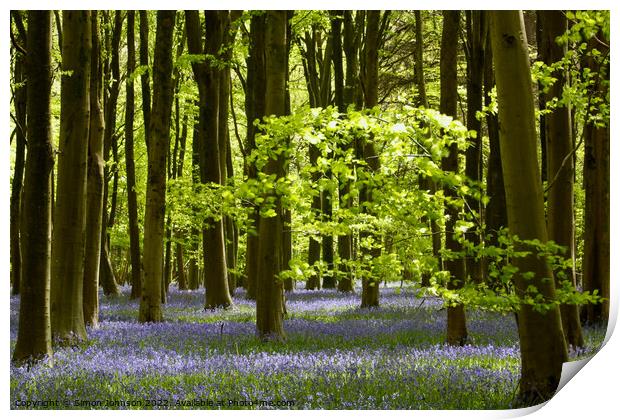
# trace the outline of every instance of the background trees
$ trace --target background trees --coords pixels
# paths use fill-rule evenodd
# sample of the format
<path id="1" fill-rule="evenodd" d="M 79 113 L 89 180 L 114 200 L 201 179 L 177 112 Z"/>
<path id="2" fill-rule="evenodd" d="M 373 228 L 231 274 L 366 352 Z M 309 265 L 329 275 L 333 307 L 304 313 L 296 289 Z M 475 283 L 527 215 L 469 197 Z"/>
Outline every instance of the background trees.
<path id="1" fill-rule="evenodd" d="M 493 14 L 512 32 L 498 40 L 485 11 L 357 11 L 250 11 L 162 12 L 141 11 L 57 12 L 55 35 L 62 42 L 51 45 L 52 75 L 62 82 L 39 88 L 51 92 L 50 125 L 59 119 L 58 139 L 38 139 L 59 149 L 57 175 L 48 189 L 29 193 L 20 185 L 33 145 L 25 134 L 46 117 L 27 97 L 30 16 L 12 11 L 12 122 L 14 130 L 11 208 L 11 282 L 14 293 L 22 292 L 25 307 L 45 297 L 45 268 L 30 261 L 30 235 L 40 239 L 48 227 L 28 225 L 37 199 L 53 201 L 52 324 L 59 338 L 86 338 L 84 323 L 96 326 L 98 288 L 111 295 L 131 284 L 133 298 L 141 296 L 139 319 L 146 322 L 164 320 L 167 287 L 205 288 L 205 309 L 228 308 L 236 292 L 257 302 L 257 335 L 284 340 L 285 294 L 304 283 L 306 289 L 335 288 L 342 292 L 361 292 L 358 303 L 364 307 L 380 306 L 381 284 L 392 282 L 443 298 L 447 307 L 447 342 L 455 346 L 468 343 L 464 307 L 519 313 L 524 363 L 523 400 L 549 395 L 556 381 L 545 383 L 541 375 L 556 378 L 564 344 L 581 347 L 580 318 L 590 323 L 606 321 L 609 301 L 590 298 L 594 292 L 609 298 L 609 26 L 606 12 L 528 12 L 529 33 L 525 34 L 517 12 Z M 37 291 L 32 299 L 19 286 L 30 282 L 22 277 L 36 266 Z M 545 260 L 513 254 L 534 249 L 546 256 Z M 561 304 L 562 328 L 556 324 L 557 303 Z M 539 100 L 531 104 L 532 85 Z M 30 118 L 30 108 L 44 116 Z M 573 294 L 577 285 L 589 293 Z"/>

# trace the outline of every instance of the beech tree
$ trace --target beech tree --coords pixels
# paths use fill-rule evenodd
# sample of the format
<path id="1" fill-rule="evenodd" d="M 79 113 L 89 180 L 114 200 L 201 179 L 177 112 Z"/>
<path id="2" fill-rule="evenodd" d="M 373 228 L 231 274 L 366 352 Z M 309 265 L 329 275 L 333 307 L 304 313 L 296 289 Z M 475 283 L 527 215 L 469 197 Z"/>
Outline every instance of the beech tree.
<path id="1" fill-rule="evenodd" d="M 457 61 L 458 35 L 460 23 L 460 13 L 456 11 L 443 11 L 443 28 L 442 32 L 440 69 L 441 77 L 441 89 L 440 112 L 456 119 L 457 109 Z M 464 345 L 467 338 L 465 312 L 463 304 L 456 304 L 447 307 L 447 342 L 452 345 Z M 460 209 L 453 203 L 448 203 L 445 210 L 446 216 L 445 228 L 446 232 L 445 247 L 448 251 L 458 252 L 463 248 L 456 238 L 455 226 Z M 461 287 L 466 277 L 465 261 L 458 257 L 445 260 L 445 265 L 450 274 L 450 278 L 447 285 L 449 289 L 457 289 Z M 453 143 L 449 148 L 449 155 L 442 160 L 442 167 L 443 171 L 459 172 L 459 158 L 457 144 Z M 452 187 L 444 187 L 444 195 L 449 199 L 459 199 L 456 193 Z"/>
<path id="2" fill-rule="evenodd" d="M 222 174 L 220 153 L 225 151 L 220 151 L 219 135 L 220 89 L 220 72 L 215 63 L 206 60 L 201 62 L 192 64 L 195 78 L 198 85 L 200 110 L 199 127 L 201 182 L 218 184 L 222 183 Z M 205 308 L 227 307 L 232 304 L 228 283 L 228 277 L 226 261 L 226 251 L 224 235 L 224 224 L 220 215 L 217 215 L 206 221 L 207 225 L 203 230 L 203 257 L 205 272 L 204 282 L 206 290 Z M 217 11 L 205 11 L 205 25 L 206 29 L 204 47 L 202 45 L 200 23 L 198 13 L 194 11 L 186 11 L 186 20 L 188 49 L 191 54 L 205 54 L 212 57 L 219 57 L 219 53 L 223 39 L 223 17 L 229 12 Z M 226 105 L 227 101 L 222 104 L 222 109 Z"/>
<path id="3" fill-rule="evenodd" d="M 576 286 L 575 270 L 574 193 L 574 166 L 572 158 L 568 158 L 572 153 L 573 146 L 571 112 L 568 104 L 556 108 L 545 116 L 545 134 L 547 162 L 547 173 L 549 178 L 547 216 L 549 239 L 566 248 L 565 257 L 571 261 L 571 267 L 561 273 L 556 271 L 556 286 L 560 287 L 560 276 L 563 275 L 572 286 Z M 568 27 L 565 15 L 560 11 L 541 11 L 538 16 L 542 30 L 541 41 L 538 47 L 546 64 L 550 65 L 562 59 L 568 50 L 557 43 L 556 38 L 564 34 Z M 582 334 L 578 309 L 577 305 L 563 305 L 560 307 L 564 333 L 568 344 L 575 347 L 583 347 L 584 341 Z M 561 97 L 567 79 L 566 71 L 559 70 L 554 75 L 557 80 L 549 89 L 545 95 L 546 102 Z"/>
<path id="4" fill-rule="evenodd" d="M 536 239 L 544 243 L 547 239 L 547 231 L 544 214 L 543 193 L 537 159 L 537 138 L 528 51 L 522 14 L 518 11 L 491 12 L 491 35 L 499 111 L 500 143 L 509 228 L 511 233 L 524 240 Z M 559 383 L 563 364 L 567 359 L 567 348 L 564 340 L 559 307 L 557 303 L 545 312 L 538 311 L 528 304 L 522 304 L 518 313 L 518 324 L 522 367 L 518 398 L 526 404 L 538 403 L 548 399 L 554 394 Z M 555 296 L 555 286 L 552 273 L 546 261 L 530 249 L 529 255 L 513 259 L 513 264 L 520 269 L 514 280 L 518 295 L 523 296 L 528 286 L 532 286 L 547 299 L 553 300 Z M 534 273 L 532 279 L 522 273 Z"/>
<path id="5" fill-rule="evenodd" d="M 379 33 L 380 11 L 368 11 L 366 18 L 365 45 L 363 52 L 363 61 L 364 66 L 363 79 L 364 108 L 372 108 L 378 105 L 378 53 L 380 37 Z M 379 306 L 379 283 L 376 279 L 362 278 L 362 287 L 361 307 Z M 372 141 L 360 141 L 359 149 L 370 173 L 377 172 L 380 167 L 380 162 Z M 365 203 L 373 200 L 372 186 L 366 185 L 360 191 L 359 199 L 363 211 L 368 211 Z M 382 249 L 375 244 L 369 248 L 362 247 L 362 252 L 367 254 L 372 258 L 378 257 Z M 374 242 L 379 238 L 373 238 L 370 242 Z"/>
<path id="6" fill-rule="evenodd" d="M 23 195 L 24 206 L 23 218 L 29 222 L 23 224 L 21 230 L 21 252 L 23 261 L 28 262 L 22 266 L 20 294 L 19 326 L 15 348 L 12 359 L 19 363 L 52 355 L 50 308 L 51 247 L 52 226 L 51 177 L 54 160 L 51 126 L 51 99 L 52 77 L 51 52 L 52 31 L 50 11 L 28 11 L 27 52 L 25 67 L 27 81 L 27 105 L 29 150 L 25 168 Z"/>
<path id="7" fill-rule="evenodd" d="M 90 99 L 90 115 L 88 149 L 86 227 L 84 270 L 83 300 L 84 320 L 87 325 L 97 326 L 99 307 L 98 300 L 101 245 L 102 216 L 104 192 L 104 171 L 103 148 L 104 121 L 101 100 L 101 70 L 98 13 L 93 10 L 91 17 L 92 48 L 91 55 Z"/>
<path id="8" fill-rule="evenodd" d="M 51 312 L 52 332 L 55 339 L 68 344 L 86 339 L 83 306 L 83 291 L 86 224 L 86 188 L 88 147 L 90 115 L 90 92 L 92 33 L 90 12 L 65 11 L 62 15 L 63 31 L 61 97 L 60 133 L 57 179 L 57 191 L 54 212 L 54 226 L 52 240 L 51 293 Z"/>
<path id="9" fill-rule="evenodd" d="M 135 20 L 135 11 L 127 11 L 127 63 L 126 94 L 125 123 L 125 155 L 127 183 L 128 230 L 130 247 L 131 271 L 131 298 L 140 298 L 142 285 L 141 255 L 140 251 L 138 213 L 134 152 L 134 79 L 132 76 L 135 70 L 135 38 L 134 34 Z"/>
<path id="10" fill-rule="evenodd" d="M 20 288 L 21 259 L 20 244 L 20 224 L 21 204 L 26 148 L 26 130 L 27 90 L 25 84 L 26 76 L 25 51 L 17 51 L 13 68 L 13 80 L 16 85 L 14 92 L 15 121 L 16 125 L 15 136 L 15 166 L 11 186 L 10 209 L 10 253 L 12 294 L 19 294 Z M 27 48 L 27 35 L 20 11 L 11 11 L 11 17 L 18 29 L 18 38 L 23 48 Z"/>
<path id="11" fill-rule="evenodd" d="M 586 200 L 584 222 L 586 228 L 584 234 L 583 279 L 584 290 L 592 292 L 598 290 L 600 294 L 605 300 L 600 303 L 586 305 L 584 310 L 585 320 L 590 323 L 606 323 L 609 317 L 610 281 L 610 136 L 609 117 L 600 122 L 593 118 L 588 118 L 585 124 L 584 131 L 585 144 L 583 172 Z M 588 50 L 590 54 L 585 61 L 585 67 L 596 73 L 594 81 L 588 92 L 589 96 L 604 97 L 609 94 L 610 74 L 610 67 L 609 60 L 597 60 L 595 50 L 600 52 L 601 57 L 610 57 L 609 41 L 603 33 L 598 33 L 596 39 L 588 41 Z"/>
<path id="12" fill-rule="evenodd" d="M 149 133 L 148 176 L 144 233 L 144 260 L 144 278 L 140 305 L 139 318 L 140 322 L 162 322 L 161 297 L 163 274 L 163 249 L 166 185 L 166 160 L 169 147 L 170 133 L 170 121 L 172 106 L 172 38 L 175 20 L 175 11 L 157 11 L 156 45 L 153 68 L 153 102 Z"/>
<path id="13" fill-rule="evenodd" d="M 256 147 L 257 128 L 254 124 L 255 120 L 265 115 L 265 101 L 266 97 L 265 90 L 266 83 L 265 50 L 265 14 L 256 14 L 251 17 L 250 28 L 249 51 L 247 61 L 247 83 L 245 101 L 245 105 L 247 124 L 245 152 L 246 157 Z M 258 250 L 259 242 L 258 233 L 261 219 L 257 207 L 249 211 L 248 220 L 246 251 L 246 281 L 247 297 L 255 300 L 258 281 Z M 255 164 L 246 160 L 246 166 L 244 170 L 248 179 L 257 179 L 258 171 Z"/>
<path id="14" fill-rule="evenodd" d="M 283 325 L 284 304 L 283 299 L 283 285 L 278 276 L 282 268 L 282 243 L 283 219 L 281 202 L 275 190 L 270 193 L 275 195 L 275 215 L 271 217 L 260 216 L 258 232 L 258 260 L 256 300 L 256 322 L 258 335 L 263 339 L 283 340 L 285 336 Z M 265 19 L 265 116 L 280 116 L 285 114 L 286 80 L 287 63 L 286 52 L 286 41 L 287 11 L 267 11 Z M 265 175 L 275 175 L 276 179 L 282 177 L 284 173 L 284 158 L 281 154 L 276 157 L 271 157 L 262 169 Z"/>

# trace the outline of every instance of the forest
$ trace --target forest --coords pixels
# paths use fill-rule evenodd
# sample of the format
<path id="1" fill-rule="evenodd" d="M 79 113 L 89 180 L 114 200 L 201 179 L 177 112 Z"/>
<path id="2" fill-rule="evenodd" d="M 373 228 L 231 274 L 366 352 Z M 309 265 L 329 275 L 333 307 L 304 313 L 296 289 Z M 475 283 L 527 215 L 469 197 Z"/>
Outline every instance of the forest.
<path id="1" fill-rule="evenodd" d="M 140 10 L 10 11 L 10 283 L 10 409 L 506 409 L 531 406 L 549 400 L 558 389 L 563 363 L 595 354 L 606 335 L 610 295 L 610 11 L 359 10 Z"/>

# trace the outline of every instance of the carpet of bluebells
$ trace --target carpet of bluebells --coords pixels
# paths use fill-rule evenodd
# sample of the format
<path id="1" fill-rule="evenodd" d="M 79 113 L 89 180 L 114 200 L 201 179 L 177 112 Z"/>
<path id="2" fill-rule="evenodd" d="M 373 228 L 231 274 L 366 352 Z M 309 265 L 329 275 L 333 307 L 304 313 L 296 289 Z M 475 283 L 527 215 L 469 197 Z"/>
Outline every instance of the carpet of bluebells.
<path id="1" fill-rule="evenodd" d="M 463 347 L 445 346 L 446 311 L 437 299 L 416 297 L 416 291 L 391 287 L 381 288 L 381 307 L 372 309 L 359 309 L 360 294 L 343 294 L 332 290 L 310 291 L 299 289 L 287 295 L 285 328 L 287 335 L 286 343 L 263 343 L 255 337 L 254 302 L 244 298 L 243 289 L 237 289 L 232 310 L 203 311 L 204 291 L 180 291 L 171 286 L 168 302 L 164 307 L 165 323 L 143 325 L 137 322 L 138 302 L 129 300 L 129 289 L 124 288 L 121 297 L 100 297 L 100 327 L 88 330 L 88 341 L 76 347 L 55 349 L 53 367 L 43 362 L 31 368 L 11 366 L 11 408 L 162 408 L 411 409 L 510 409 L 518 383 L 520 366 L 518 341 L 514 317 L 478 311 L 468 311 L 469 344 Z M 586 329 L 586 354 L 595 352 L 604 337 L 604 329 Z M 16 340 L 19 298 L 11 299 L 11 352 Z"/>

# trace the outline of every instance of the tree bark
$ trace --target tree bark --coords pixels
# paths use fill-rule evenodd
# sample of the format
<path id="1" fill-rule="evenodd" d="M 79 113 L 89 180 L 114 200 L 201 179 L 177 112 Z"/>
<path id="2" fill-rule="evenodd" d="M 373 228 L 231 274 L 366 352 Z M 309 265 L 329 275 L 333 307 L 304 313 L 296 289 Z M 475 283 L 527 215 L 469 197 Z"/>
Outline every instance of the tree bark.
<path id="1" fill-rule="evenodd" d="M 471 181 L 480 182 L 482 178 L 482 131 L 481 122 L 477 117 L 477 113 L 482 110 L 482 103 L 483 81 L 487 24 L 486 11 L 466 11 L 467 57 L 467 128 L 476 132 L 476 137 L 470 140 L 470 145 L 466 151 L 466 161 L 465 174 Z M 481 283 L 483 279 L 483 265 L 480 258 L 469 255 L 466 259 L 466 274 L 475 283 Z M 483 213 L 480 201 L 469 195 L 466 199 L 468 209 L 476 213 L 481 223 Z M 475 228 L 466 233 L 466 238 L 474 247 L 478 247 L 482 241 L 480 232 Z"/>
<path id="2" fill-rule="evenodd" d="M 219 161 L 222 185 L 227 185 L 229 180 L 233 175 L 231 170 L 230 174 L 227 162 L 230 152 L 230 136 L 228 124 L 229 114 L 229 100 L 231 85 L 230 63 L 232 58 L 233 46 L 236 35 L 236 26 L 231 26 L 233 21 L 239 16 L 239 11 L 223 12 L 223 35 L 222 46 L 224 50 L 222 54 L 222 60 L 226 63 L 224 68 L 220 70 L 219 97 L 218 145 L 219 147 Z M 236 251 L 234 235 L 234 221 L 230 216 L 223 217 L 225 244 L 225 250 L 229 293 L 233 294 L 237 286 L 237 278 L 235 273 L 230 271 L 236 269 Z"/>
<path id="3" fill-rule="evenodd" d="M 497 115 L 492 113 L 486 113 L 486 120 L 489 142 L 489 153 L 487 167 L 487 194 L 489 201 L 485 209 L 486 233 L 489 238 L 487 244 L 491 246 L 498 246 L 498 233 L 500 229 L 508 226 L 505 191 L 500 150 L 499 127 Z M 493 59 L 491 47 L 490 30 L 487 33 L 487 47 L 485 53 L 484 76 L 484 97 L 486 107 L 491 107 L 491 99 L 490 94 L 495 85 L 495 78 L 493 72 Z"/>
<path id="4" fill-rule="evenodd" d="M 27 89 L 25 83 L 27 70 L 25 66 L 26 57 L 20 52 L 16 52 L 14 68 L 14 81 L 16 85 L 14 96 L 14 102 L 16 125 L 16 131 L 15 164 L 11 186 L 10 209 L 10 255 L 12 295 L 20 294 L 20 279 L 22 260 L 20 249 L 20 229 L 21 199 L 23 183 L 26 148 L 26 127 Z M 21 22 L 16 24 L 23 27 L 20 11 L 12 11 L 15 20 Z M 20 29 L 20 44 L 27 49 L 27 40 Z"/>
<path id="5" fill-rule="evenodd" d="M 98 27 L 98 13 L 94 10 L 91 14 L 91 31 L 92 43 L 90 89 L 90 122 L 88 146 L 86 227 L 86 239 L 84 267 L 83 305 L 84 323 L 97 328 L 99 305 L 98 298 L 101 245 L 102 215 L 103 205 L 104 171 L 103 148 L 104 121 L 101 100 L 101 89 L 100 76 L 101 72 L 99 32 Z"/>
<path id="6" fill-rule="evenodd" d="M 584 318 L 588 323 L 607 323 L 609 319 L 610 277 L 610 132 L 609 121 L 603 126 L 597 126 L 593 121 L 588 121 L 584 128 L 585 145 L 583 174 L 584 178 L 586 199 L 584 223 L 586 227 L 584 234 L 583 278 L 583 290 L 593 292 L 597 289 L 600 296 L 606 300 L 601 303 L 585 305 Z M 597 81 L 591 94 L 604 98 L 609 92 L 609 77 L 610 69 L 609 64 L 602 65 L 590 57 L 585 64 L 592 71 L 598 73 Z M 589 50 L 596 48 L 603 56 L 609 53 L 609 49 L 604 47 L 594 40 L 590 40 Z M 605 39 L 604 34 L 598 33 L 598 38 L 609 45 L 609 40 Z"/>
<path id="7" fill-rule="evenodd" d="M 141 73 L 141 80 L 142 107 L 144 124 L 145 138 L 145 143 L 147 147 L 147 155 L 149 150 L 150 128 L 151 102 L 150 75 L 151 70 Z M 139 27 L 139 56 L 140 66 L 144 66 L 148 69 L 149 61 L 149 22 L 147 10 L 140 10 L 139 13 L 140 22 Z"/>
<path id="8" fill-rule="evenodd" d="M 510 233 L 523 240 L 534 239 L 547 242 L 547 233 L 544 214 L 543 194 L 537 159 L 537 139 L 533 98 L 524 23 L 521 12 L 517 11 L 491 12 L 491 36 L 498 96 L 501 150 Z M 522 304 L 518 313 L 518 324 L 522 367 L 519 388 L 519 400 L 524 404 L 536 404 L 551 398 L 558 386 L 563 364 L 567 359 L 567 350 L 564 340 L 559 307 L 556 305 L 545 313 L 538 312 L 530 305 Z M 517 292 L 521 297 L 528 286 L 534 286 L 546 299 L 555 299 L 555 283 L 544 279 L 553 279 L 553 274 L 544 259 L 538 257 L 535 251 L 528 256 L 513 259 L 512 263 L 519 269 L 519 273 L 535 272 L 533 279 L 526 279 L 523 274 L 516 274 L 514 281 Z"/>
<path id="9" fill-rule="evenodd" d="M 51 98 L 52 78 L 51 45 L 52 36 L 50 11 L 28 11 L 28 52 L 26 57 L 27 103 L 29 151 L 25 169 L 23 196 L 23 224 L 21 228 L 21 251 L 25 263 L 22 268 L 22 275 L 18 333 L 14 352 L 12 357 L 13 361 L 20 363 L 52 356 L 50 309 L 51 225 L 52 208 L 51 197 L 51 176 L 54 159 L 51 129 Z"/>
<path id="10" fill-rule="evenodd" d="M 200 112 L 199 128 L 200 134 L 200 154 L 201 182 L 218 184 L 222 183 L 220 164 L 219 136 L 220 86 L 220 71 L 214 63 L 192 63 L 193 69 L 199 92 Z M 217 216 L 206 222 L 210 225 L 203 229 L 203 257 L 205 272 L 205 308 L 228 307 L 232 305 L 232 300 L 229 292 L 226 261 L 226 250 L 224 236 L 224 226 L 222 218 Z M 205 54 L 221 58 L 219 51 L 222 46 L 223 34 L 223 11 L 205 11 L 205 23 L 206 29 L 204 50 Z M 186 11 L 186 23 L 188 39 L 188 49 L 190 53 L 195 54 L 201 53 L 201 33 L 199 19 L 197 12 Z"/>
<path id="11" fill-rule="evenodd" d="M 336 34 L 334 34 L 334 46 L 333 50 L 336 58 L 334 60 L 336 103 L 341 113 L 346 111 L 345 107 L 350 105 L 358 107 L 361 94 L 359 82 L 359 58 L 358 60 L 361 27 L 356 27 L 353 17 L 352 11 L 343 11 L 343 18 L 342 45 L 336 39 Z M 338 254 L 340 262 L 339 269 L 341 276 L 338 282 L 338 290 L 342 292 L 353 292 L 354 277 L 347 263 L 353 260 L 353 234 L 338 236 Z M 353 207 L 353 198 L 349 179 L 343 179 L 339 184 L 339 193 L 340 207 L 344 209 Z M 342 52 L 344 52 L 346 65 L 346 70 L 344 76 L 344 85 L 342 89 L 342 110 L 339 105 L 340 75 L 342 64 Z M 343 147 L 343 153 L 349 151 L 354 145 L 349 143 Z"/>
<path id="12" fill-rule="evenodd" d="M 90 112 L 89 98 L 91 65 L 91 12 L 64 11 L 63 16 L 63 42 L 62 69 L 64 73 L 61 80 L 61 106 L 57 187 L 52 243 L 51 308 L 52 333 L 54 338 L 65 344 L 70 344 L 86 339 L 83 308 L 83 290 L 86 223 L 86 192 L 87 164 Z"/>
<path id="13" fill-rule="evenodd" d="M 457 114 L 457 59 L 458 37 L 460 22 L 460 11 L 443 11 L 443 26 L 441 46 L 440 72 L 441 76 L 440 88 L 441 92 L 440 103 L 440 113 L 456 118 Z M 447 307 L 447 343 L 451 345 L 464 345 L 467 339 L 466 317 L 464 307 L 461 303 Z M 460 209 L 453 205 L 448 204 L 445 209 L 446 218 L 445 227 L 446 233 L 445 246 L 447 250 L 454 252 L 460 252 L 462 247 L 455 237 L 455 226 Z M 445 261 L 445 265 L 450 274 L 450 278 L 447 285 L 448 289 L 457 289 L 461 288 L 466 277 L 465 261 L 461 258 L 453 258 Z M 459 173 L 459 158 L 457 144 L 451 144 L 448 156 L 442 160 L 442 167 L 444 171 Z M 444 195 L 448 198 L 459 198 L 453 188 L 444 186 Z"/>
<path id="14" fill-rule="evenodd" d="M 423 53 L 423 21 L 420 10 L 414 11 L 415 19 L 415 29 L 416 37 L 414 70 L 417 92 L 418 96 L 417 101 L 417 105 L 425 108 L 429 107 L 425 84 Z M 425 216 L 424 220 L 428 220 L 430 228 L 432 248 L 433 256 L 437 259 L 439 271 L 443 269 L 442 259 L 440 254 L 442 242 L 442 234 L 440 230 L 436 219 L 429 219 Z M 419 183 L 420 189 L 428 190 L 430 194 L 435 194 L 437 190 L 437 183 L 428 177 L 421 175 L 419 179 Z M 425 287 L 430 286 L 429 278 L 431 274 L 423 274 L 421 281 L 421 285 Z"/>
<path id="15" fill-rule="evenodd" d="M 118 182 L 118 163 L 117 140 L 114 134 L 116 129 L 116 110 L 120 86 L 120 65 L 119 52 L 122 28 L 122 13 L 116 10 L 115 14 L 111 40 L 107 40 L 107 50 L 111 59 L 104 72 L 104 86 L 109 86 L 104 92 L 104 115 L 105 125 L 103 143 L 104 141 L 104 162 L 108 162 L 112 153 L 114 163 L 111 169 L 106 163 L 104 170 L 104 196 L 102 218 L 102 238 L 100 272 L 100 283 L 106 295 L 118 295 L 119 293 L 110 256 L 110 244 L 108 231 L 114 223 Z M 109 181 L 111 175 L 113 179 L 110 210 L 108 213 Z"/>
<path id="16" fill-rule="evenodd" d="M 549 185 L 547 212 L 548 231 L 549 239 L 566 248 L 566 253 L 562 256 L 571 260 L 571 268 L 562 271 L 565 278 L 575 288 L 576 282 L 574 265 L 575 261 L 574 214 L 574 170 L 573 159 L 564 159 L 572 153 L 573 145 L 572 134 L 571 111 L 567 105 L 557 108 L 545 116 L 545 121 L 547 149 L 547 169 L 553 183 Z M 556 38 L 562 35 L 568 28 L 567 19 L 562 11 L 540 11 L 538 15 L 542 32 L 542 44 L 538 45 L 545 63 L 550 65 L 562 59 L 566 53 L 566 47 L 556 43 Z M 565 338 L 568 345 L 575 347 L 583 347 L 584 343 L 578 309 L 577 305 L 561 305 L 560 307 Z M 564 86 L 567 82 L 567 74 L 563 71 L 558 71 L 553 74 L 557 79 L 545 95 L 545 102 L 551 101 L 555 98 L 561 98 Z M 556 287 L 561 287 L 560 272 L 556 272 Z"/>
<path id="17" fill-rule="evenodd" d="M 285 333 L 283 327 L 284 302 L 282 284 L 278 277 L 282 269 L 282 232 L 283 228 L 281 199 L 275 190 L 269 194 L 275 194 L 276 215 L 272 217 L 261 217 L 259 225 L 258 263 L 256 317 L 257 332 L 259 337 L 264 340 L 285 340 Z M 265 23 L 265 72 L 266 76 L 265 93 L 265 115 L 283 116 L 285 112 L 286 80 L 286 37 L 287 11 L 267 11 Z M 263 168 L 264 174 L 280 177 L 284 176 L 284 157 L 280 155 L 276 158 L 270 158 Z"/>
<path id="18" fill-rule="evenodd" d="M 251 16 L 249 54 L 247 64 L 248 69 L 247 78 L 247 92 L 245 104 L 247 120 L 246 155 L 256 148 L 255 137 L 256 133 L 255 120 L 265 115 L 265 101 L 266 97 L 265 90 L 266 83 L 265 56 L 265 14 Z M 247 233 L 246 258 L 246 279 L 247 290 L 246 297 L 250 299 L 256 299 L 258 275 L 258 250 L 259 242 L 258 235 L 260 220 L 258 209 L 255 207 L 249 212 Z M 257 179 L 257 170 L 255 164 L 251 163 L 245 169 L 248 179 Z"/>
<path id="19" fill-rule="evenodd" d="M 364 72 L 363 76 L 364 82 L 363 88 L 364 98 L 364 104 L 366 108 L 371 108 L 378 105 L 378 65 L 379 31 L 380 11 L 367 11 L 366 36 L 366 42 L 364 52 Z M 362 288 L 361 307 L 370 307 L 379 306 L 379 279 L 364 277 L 362 279 Z M 367 165 L 367 170 L 372 173 L 378 172 L 380 168 L 380 162 L 371 139 L 365 141 L 360 145 L 364 159 Z M 362 207 L 362 211 L 369 212 L 364 203 L 373 201 L 373 197 L 372 187 L 367 185 L 360 188 L 360 196 L 359 200 Z M 368 254 L 373 260 L 381 255 L 381 249 L 375 245 L 372 249 L 361 248 L 362 252 Z M 371 234 L 362 232 L 364 236 L 368 236 Z M 377 237 L 376 242 L 380 242 Z"/>
<path id="20" fill-rule="evenodd" d="M 163 275 L 163 252 L 166 182 L 166 161 L 170 137 L 170 121 L 172 105 L 172 42 L 175 18 L 175 11 L 157 11 L 156 45 L 153 68 L 153 99 L 152 118 L 150 122 L 149 131 L 151 136 L 149 140 L 148 173 L 144 235 L 144 278 L 139 315 L 139 322 L 162 322 L 161 299 L 161 287 Z"/>
<path id="21" fill-rule="evenodd" d="M 140 243 L 135 167 L 134 148 L 134 80 L 132 76 L 135 71 L 135 11 L 127 11 L 127 70 L 128 76 L 126 80 L 125 136 L 125 154 L 128 200 L 127 202 L 128 214 L 128 230 L 130 246 L 131 274 L 131 299 L 140 298 L 142 286 Z"/>

